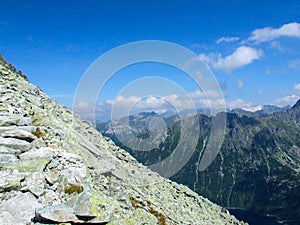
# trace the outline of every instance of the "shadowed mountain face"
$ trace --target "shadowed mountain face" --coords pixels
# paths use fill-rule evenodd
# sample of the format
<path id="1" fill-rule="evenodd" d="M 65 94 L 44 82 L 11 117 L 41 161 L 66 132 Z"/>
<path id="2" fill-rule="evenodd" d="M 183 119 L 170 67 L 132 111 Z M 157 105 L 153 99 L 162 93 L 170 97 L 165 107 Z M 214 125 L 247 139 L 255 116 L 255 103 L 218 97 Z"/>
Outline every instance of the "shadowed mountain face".
<path id="1" fill-rule="evenodd" d="M 235 113 L 226 113 L 227 119 L 226 134 L 220 151 L 211 165 L 205 171 L 199 172 L 198 166 L 210 132 L 212 118 L 203 115 L 199 115 L 200 134 L 197 147 L 188 163 L 170 179 L 186 185 L 198 193 L 225 207 L 231 207 L 244 209 L 264 215 L 273 215 L 287 224 L 298 224 L 300 220 L 300 99 L 292 108 L 279 110 L 272 107 L 270 115 L 259 116 L 255 114 L 239 115 Z M 123 145 L 111 131 L 112 124 L 108 123 L 103 126 L 101 132 L 105 135 L 111 137 L 116 143 L 124 148 L 145 165 L 150 165 L 163 159 L 173 151 L 180 137 L 180 121 L 175 120 L 168 124 L 167 137 L 164 142 L 160 143 L 159 147 L 149 152 L 134 151 Z M 122 126 L 119 122 L 119 133 Z M 137 116 L 134 124 L 138 123 Z"/>
<path id="2" fill-rule="evenodd" d="M 0 225 L 31 224 L 157 224 L 163 225 L 170 224 L 243 224 L 230 215 L 227 210 L 198 195 L 184 186 L 163 178 L 139 163 L 125 151 L 116 146 L 111 140 L 102 136 L 93 128 L 89 122 L 83 121 L 77 116 L 48 97 L 37 87 L 29 83 L 24 75 L 9 64 L 0 56 Z"/>

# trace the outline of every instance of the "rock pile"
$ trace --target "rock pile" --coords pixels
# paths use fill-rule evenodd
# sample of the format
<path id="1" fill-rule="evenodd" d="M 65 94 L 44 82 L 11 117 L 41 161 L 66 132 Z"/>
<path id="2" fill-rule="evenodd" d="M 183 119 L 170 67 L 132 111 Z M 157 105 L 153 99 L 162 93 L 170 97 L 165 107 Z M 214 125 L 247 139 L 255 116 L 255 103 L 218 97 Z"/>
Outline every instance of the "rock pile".
<path id="1" fill-rule="evenodd" d="M 152 172 L 140 164 L 126 152 L 118 147 L 109 139 L 103 137 L 93 128 L 89 122 L 83 121 L 77 116 L 45 95 L 39 88 L 29 83 L 24 75 L 0 57 L 0 224 L 57 224 L 61 223 L 80 224 L 225 224 L 245 224 L 238 221 L 224 209 L 199 196 L 186 187 L 167 180 Z"/>

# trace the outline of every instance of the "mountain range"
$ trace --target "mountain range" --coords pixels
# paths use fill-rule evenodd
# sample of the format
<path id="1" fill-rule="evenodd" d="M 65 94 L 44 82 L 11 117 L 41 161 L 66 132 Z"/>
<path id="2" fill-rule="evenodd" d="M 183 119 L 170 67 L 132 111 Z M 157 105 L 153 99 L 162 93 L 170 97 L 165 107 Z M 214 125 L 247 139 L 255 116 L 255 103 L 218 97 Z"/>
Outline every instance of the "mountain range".
<path id="1" fill-rule="evenodd" d="M 197 114 L 200 133 L 197 146 L 190 159 L 180 171 L 170 178 L 174 181 L 186 185 L 196 192 L 227 208 L 236 208 L 256 213 L 260 215 L 273 216 L 280 222 L 284 224 L 300 224 L 300 100 L 292 107 L 278 107 L 269 105 L 256 112 L 250 112 L 238 109 L 225 113 L 226 119 L 226 128 L 224 140 L 220 150 L 213 162 L 205 171 L 199 171 L 199 164 L 206 146 L 211 131 L 213 118 L 203 114 Z M 98 125 L 97 129 L 105 136 L 109 137 L 118 145 L 126 150 L 143 164 L 149 166 L 164 159 L 173 152 L 180 138 L 180 132 L 181 120 L 175 116 L 164 118 L 166 128 L 154 130 L 157 136 L 166 135 L 163 141 L 156 139 L 156 143 L 150 142 L 153 147 L 152 151 L 139 151 L 138 149 L 143 147 L 143 141 L 138 142 L 137 138 L 146 138 L 150 136 L 149 121 L 154 117 L 160 117 L 154 113 L 145 113 Z M 136 137 L 125 141 L 119 138 L 129 129 L 135 132 Z M 135 149 L 128 147 L 127 143 L 134 143 Z"/>

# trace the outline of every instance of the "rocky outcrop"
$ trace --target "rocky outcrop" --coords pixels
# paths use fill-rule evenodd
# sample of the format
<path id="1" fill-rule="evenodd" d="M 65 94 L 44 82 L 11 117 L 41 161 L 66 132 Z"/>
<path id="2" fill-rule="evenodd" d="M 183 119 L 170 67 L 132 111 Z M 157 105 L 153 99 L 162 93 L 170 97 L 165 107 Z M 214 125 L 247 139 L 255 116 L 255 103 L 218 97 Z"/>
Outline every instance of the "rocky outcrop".
<path id="1" fill-rule="evenodd" d="M 238 224 L 245 224 L 238 221 L 223 208 L 196 194 L 186 187 L 165 179 L 140 164 L 126 152 L 118 147 L 109 139 L 103 137 L 87 122 L 83 121 L 77 116 L 45 95 L 39 88 L 29 83 L 24 75 L 0 57 L 0 224 L 41 224 L 45 223 L 98 224 Z"/>

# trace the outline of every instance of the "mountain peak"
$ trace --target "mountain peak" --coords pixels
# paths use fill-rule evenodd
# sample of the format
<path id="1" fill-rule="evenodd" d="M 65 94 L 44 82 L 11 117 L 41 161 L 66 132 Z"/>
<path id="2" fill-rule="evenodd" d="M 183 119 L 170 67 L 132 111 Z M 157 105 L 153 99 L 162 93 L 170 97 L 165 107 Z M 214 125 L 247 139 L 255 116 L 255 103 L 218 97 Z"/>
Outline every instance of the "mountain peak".
<path id="1" fill-rule="evenodd" d="M 295 109 L 296 108 L 300 108 L 300 98 L 294 105 L 292 108 Z"/>

